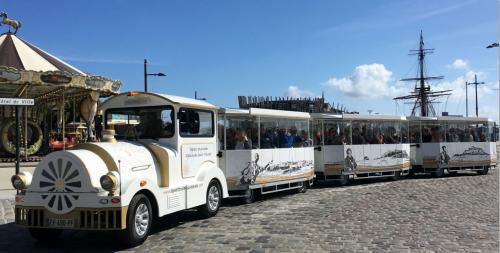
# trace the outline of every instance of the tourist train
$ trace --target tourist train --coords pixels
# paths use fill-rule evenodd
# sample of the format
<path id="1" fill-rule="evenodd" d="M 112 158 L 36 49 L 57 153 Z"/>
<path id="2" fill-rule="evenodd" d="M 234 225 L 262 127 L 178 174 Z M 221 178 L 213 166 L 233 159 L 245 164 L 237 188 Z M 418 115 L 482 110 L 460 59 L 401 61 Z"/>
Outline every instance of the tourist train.
<path id="1" fill-rule="evenodd" d="M 184 209 L 197 208 L 205 218 L 217 214 L 223 198 L 242 197 L 249 203 L 258 195 L 287 190 L 303 192 L 317 180 L 333 180 L 345 185 L 351 180 L 379 177 L 398 179 L 402 176 L 417 173 L 432 173 L 437 176 L 462 170 L 474 170 L 481 174 L 488 173 L 489 168 L 496 165 L 497 152 L 493 132 L 493 122 L 483 118 L 443 117 L 432 118 L 347 114 L 309 113 L 256 108 L 240 109 L 220 108 L 205 101 L 168 95 L 139 92 L 128 92 L 109 98 L 99 107 L 103 115 L 104 129 L 100 141 L 80 144 L 70 149 L 51 153 L 42 159 L 33 174 L 22 172 L 12 177 L 12 184 L 18 191 L 15 200 L 15 223 L 28 228 L 32 236 L 39 240 L 55 238 L 63 229 L 78 230 L 113 230 L 119 232 L 126 243 L 137 246 L 146 239 L 156 218 Z"/>

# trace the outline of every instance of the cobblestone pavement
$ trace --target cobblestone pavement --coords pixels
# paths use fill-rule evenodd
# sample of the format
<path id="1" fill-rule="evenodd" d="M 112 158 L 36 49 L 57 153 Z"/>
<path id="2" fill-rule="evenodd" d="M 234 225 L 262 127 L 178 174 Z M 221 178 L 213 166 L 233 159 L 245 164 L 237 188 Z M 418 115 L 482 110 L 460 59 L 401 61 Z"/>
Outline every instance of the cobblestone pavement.
<path id="1" fill-rule="evenodd" d="M 0 252 L 22 252 L 27 251 L 56 252 L 79 251 L 178 252 L 320 252 L 498 252 L 499 223 L 498 218 L 498 170 L 484 176 L 478 176 L 472 173 L 436 179 L 424 176 L 393 182 L 385 179 L 359 182 L 346 187 L 334 187 L 330 184 L 316 186 L 304 194 L 278 194 L 249 205 L 240 205 L 235 201 L 225 204 L 217 216 L 206 220 L 200 219 L 195 211 L 185 211 L 162 218 L 155 225 L 154 232 L 144 244 L 132 249 L 121 248 L 116 244 L 113 233 L 65 232 L 60 240 L 50 243 L 35 243 L 29 236 L 26 230 L 18 228 L 11 223 L 12 219 L 11 202 L 2 200 L 0 210 Z"/>

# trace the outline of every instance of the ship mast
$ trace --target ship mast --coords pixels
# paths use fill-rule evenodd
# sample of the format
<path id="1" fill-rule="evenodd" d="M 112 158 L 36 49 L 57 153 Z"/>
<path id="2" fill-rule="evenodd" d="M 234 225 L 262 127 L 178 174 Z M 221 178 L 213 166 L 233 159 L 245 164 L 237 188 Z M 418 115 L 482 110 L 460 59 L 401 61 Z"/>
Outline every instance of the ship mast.
<path id="1" fill-rule="evenodd" d="M 426 84 L 426 81 L 431 80 L 438 80 L 443 79 L 443 76 L 430 77 L 426 77 L 424 68 L 425 66 L 425 55 L 433 53 L 434 49 L 428 49 L 424 48 L 424 44 L 422 31 L 421 30 L 420 37 L 419 49 L 415 50 L 410 50 L 410 55 L 418 55 L 418 70 L 417 77 L 411 78 L 401 79 L 401 81 L 416 81 L 415 87 L 413 91 L 408 95 L 394 98 L 394 100 L 414 100 L 411 116 L 436 116 L 436 113 L 432 105 L 437 98 L 443 96 L 450 95 L 451 90 L 439 91 L 431 91 L 430 86 Z"/>

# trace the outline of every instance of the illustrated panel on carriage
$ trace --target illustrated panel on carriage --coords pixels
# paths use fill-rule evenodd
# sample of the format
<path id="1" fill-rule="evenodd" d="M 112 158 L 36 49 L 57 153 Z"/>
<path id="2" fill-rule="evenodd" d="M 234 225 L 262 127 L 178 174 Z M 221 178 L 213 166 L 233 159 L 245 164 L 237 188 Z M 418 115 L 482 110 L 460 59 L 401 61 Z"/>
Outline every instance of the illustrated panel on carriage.
<path id="1" fill-rule="evenodd" d="M 410 150 L 407 133 L 408 126 L 406 122 L 399 117 L 356 115 L 345 115 L 341 118 L 336 119 L 326 115 L 315 115 L 315 117 L 322 117 L 323 121 L 313 120 L 314 141 L 316 146 L 321 146 L 321 149 L 317 149 L 315 157 L 318 157 L 323 164 L 323 168 L 317 166 L 316 171 L 322 172 L 326 175 L 359 174 L 380 171 L 407 171 L 410 166 L 410 162 L 409 158 Z"/>
<path id="2" fill-rule="evenodd" d="M 421 134 L 420 147 L 418 148 L 421 158 L 423 166 L 427 168 L 460 168 L 490 166 L 495 166 L 497 162 L 497 155 L 496 144 L 493 137 L 494 123 L 484 118 L 462 118 L 440 117 L 435 121 L 420 121 L 419 123 Z"/>
<path id="3" fill-rule="evenodd" d="M 234 188 L 247 187 L 251 185 L 263 185 L 277 182 L 303 179 L 304 181 L 310 179 L 314 176 L 314 155 L 312 143 L 309 133 L 308 114 L 292 112 L 281 112 L 295 117 L 300 116 L 304 118 L 286 118 L 278 114 L 273 117 L 272 110 L 250 108 L 250 110 L 234 110 L 230 111 L 226 109 L 219 119 L 219 127 L 223 128 L 219 134 L 220 144 L 223 154 L 220 165 L 224 168 L 228 185 Z"/>

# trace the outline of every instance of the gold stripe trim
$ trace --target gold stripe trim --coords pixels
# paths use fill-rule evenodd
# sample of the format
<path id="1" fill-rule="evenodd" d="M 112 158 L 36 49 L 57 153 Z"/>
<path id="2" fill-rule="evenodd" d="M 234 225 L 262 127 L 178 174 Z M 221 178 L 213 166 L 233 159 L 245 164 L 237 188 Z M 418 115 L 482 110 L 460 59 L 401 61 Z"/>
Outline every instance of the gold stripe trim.
<path id="1" fill-rule="evenodd" d="M 109 171 L 118 171 L 118 167 L 117 167 L 116 163 L 110 154 L 103 148 L 97 145 L 90 143 L 81 143 L 83 144 L 79 144 L 73 149 L 81 149 L 90 151 L 94 153 L 100 157 L 103 160 L 107 167 Z"/>
<path id="2" fill-rule="evenodd" d="M 168 152 L 161 147 L 155 144 L 151 143 L 140 143 L 142 144 L 152 153 L 159 165 L 160 177 L 160 186 L 163 187 L 168 187 L 169 185 L 169 159 Z"/>

